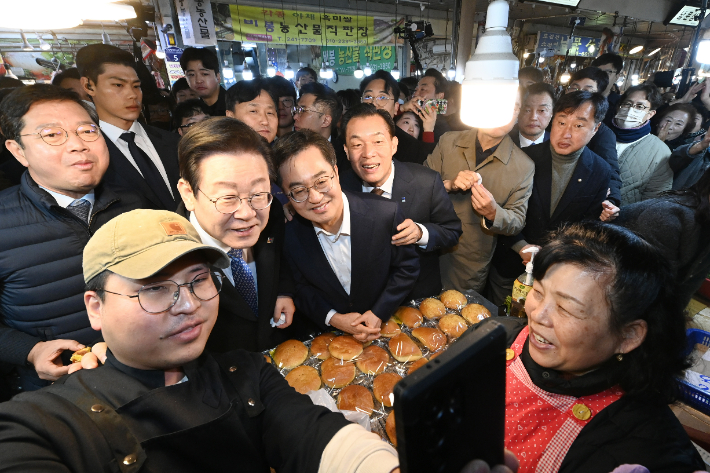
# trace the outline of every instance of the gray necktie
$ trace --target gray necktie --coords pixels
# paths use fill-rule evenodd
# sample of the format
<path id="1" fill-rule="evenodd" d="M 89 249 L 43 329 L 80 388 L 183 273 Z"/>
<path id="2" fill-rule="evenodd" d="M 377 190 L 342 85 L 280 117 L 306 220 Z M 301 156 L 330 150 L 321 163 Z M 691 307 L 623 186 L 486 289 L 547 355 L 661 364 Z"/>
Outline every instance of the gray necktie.
<path id="1" fill-rule="evenodd" d="M 69 211 L 83 221 L 88 223 L 88 219 L 91 206 L 90 202 L 84 199 L 77 199 L 72 202 L 67 208 L 68 212 Z"/>

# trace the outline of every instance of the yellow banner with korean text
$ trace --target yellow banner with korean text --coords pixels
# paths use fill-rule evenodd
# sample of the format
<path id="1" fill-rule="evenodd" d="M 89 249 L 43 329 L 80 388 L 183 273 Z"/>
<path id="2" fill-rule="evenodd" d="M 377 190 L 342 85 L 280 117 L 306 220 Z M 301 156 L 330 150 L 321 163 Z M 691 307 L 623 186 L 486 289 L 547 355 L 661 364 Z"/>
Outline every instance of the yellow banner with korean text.
<path id="1" fill-rule="evenodd" d="M 234 33 L 234 41 L 262 42 L 284 44 L 294 44 L 320 46 L 354 46 L 371 44 L 374 39 L 374 18 L 370 16 L 359 16 L 347 14 L 310 12 L 235 5 L 228 5 L 231 16 L 231 28 Z"/>

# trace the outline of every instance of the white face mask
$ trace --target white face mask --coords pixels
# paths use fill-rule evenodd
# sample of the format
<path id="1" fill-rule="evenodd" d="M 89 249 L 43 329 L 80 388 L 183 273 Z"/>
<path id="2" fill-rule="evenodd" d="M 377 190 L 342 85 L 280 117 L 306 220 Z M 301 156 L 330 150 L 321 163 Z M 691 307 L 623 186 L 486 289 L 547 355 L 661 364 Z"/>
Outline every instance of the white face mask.
<path id="1" fill-rule="evenodd" d="M 638 127 L 646 121 L 644 119 L 647 113 L 645 110 L 638 110 L 632 107 L 620 109 L 615 117 L 616 122 L 619 127 L 626 129 L 634 128 Z"/>

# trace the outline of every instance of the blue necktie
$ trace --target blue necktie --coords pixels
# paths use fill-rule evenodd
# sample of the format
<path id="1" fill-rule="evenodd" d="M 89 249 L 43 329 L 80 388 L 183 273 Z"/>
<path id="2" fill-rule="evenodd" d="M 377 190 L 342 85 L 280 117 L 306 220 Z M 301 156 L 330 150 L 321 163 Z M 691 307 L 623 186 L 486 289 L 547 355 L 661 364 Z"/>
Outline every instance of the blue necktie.
<path id="1" fill-rule="evenodd" d="M 232 249 L 227 253 L 231 260 L 231 269 L 235 286 L 252 310 L 257 317 L 258 315 L 258 299 L 254 277 L 248 264 L 244 261 L 241 249 Z"/>
<path id="2" fill-rule="evenodd" d="M 84 199 L 77 199 L 72 202 L 66 209 L 86 223 L 88 223 L 88 219 L 91 206 L 90 202 Z"/>

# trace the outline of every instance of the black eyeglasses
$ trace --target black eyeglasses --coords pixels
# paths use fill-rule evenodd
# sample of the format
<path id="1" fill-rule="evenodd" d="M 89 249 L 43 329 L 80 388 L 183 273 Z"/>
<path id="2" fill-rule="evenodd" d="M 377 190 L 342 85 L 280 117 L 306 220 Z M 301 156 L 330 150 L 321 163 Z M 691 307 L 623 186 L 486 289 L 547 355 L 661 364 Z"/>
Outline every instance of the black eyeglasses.
<path id="1" fill-rule="evenodd" d="M 310 193 L 310 189 L 313 189 L 322 194 L 328 192 L 332 186 L 332 180 L 336 175 L 331 176 L 327 176 L 317 179 L 312 186 L 301 186 L 293 188 L 287 195 L 295 202 L 300 203 L 308 199 Z"/>
<path id="2" fill-rule="evenodd" d="M 22 137 L 24 136 L 39 135 L 42 140 L 49 145 L 54 146 L 59 146 L 63 144 L 68 140 L 69 132 L 61 127 L 55 126 L 43 128 L 40 132 L 20 135 Z M 73 133 L 86 142 L 92 142 L 98 140 L 101 133 L 98 126 L 94 124 L 86 124 L 84 125 L 80 125 Z"/>
<path id="3" fill-rule="evenodd" d="M 192 295 L 202 301 L 208 301 L 216 297 L 222 289 L 222 275 L 216 272 L 206 271 L 195 276 L 195 277 L 190 283 L 179 284 L 171 280 L 161 281 L 148 284 L 141 287 L 136 295 L 127 295 L 114 292 L 103 289 L 101 291 L 130 298 L 137 298 L 140 305 L 144 311 L 153 314 L 163 313 L 171 309 L 179 300 L 181 287 L 187 287 Z"/>
<path id="4" fill-rule="evenodd" d="M 306 108 L 302 106 L 296 106 L 291 109 L 292 115 L 301 114 L 305 112 L 309 112 L 316 113 L 320 115 L 324 115 L 324 112 L 319 112 L 318 110 L 310 109 Z"/>
<path id="5" fill-rule="evenodd" d="M 390 100 L 395 100 L 394 98 L 384 95 L 374 96 L 370 95 L 366 95 L 366 96 L 361 97 L 361 103 L 371 103 L 375 102 L 379 104 L 383 104 Z"/>
<path id="6" fill-rule="evenodd" d="M 243 199 L 236 195 L 228 195 L 215 198 L 211 198 L 205 194 L 200 188 L 197 189 L 210 201 L 214 204 L 217 211 L 224 214 L 233 214 L 240 208 L 243 200 L 246 200 L 251 208 L 255 210 L 261 210 L 270 206 L 273 200 L 273 195 L 268 192 L 262 192 L 253 194 L 247 198 Z"/>
<path id="7" fill-rule="evenodd" d="M 620 103 L 619 109 L 624 109 L 633 108 L 640 111 L 644 111 L 650 108 L 650 107 L 645 105 L 641 103 L 638 103 L 634 104 L 630 102 L 625 102 L 621 104 Z"/>

